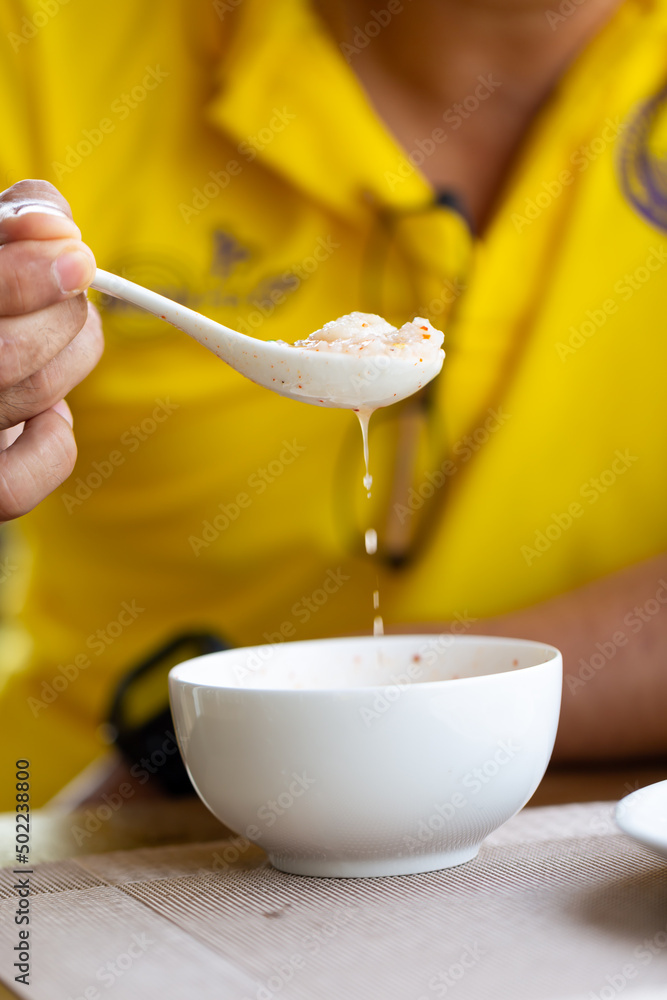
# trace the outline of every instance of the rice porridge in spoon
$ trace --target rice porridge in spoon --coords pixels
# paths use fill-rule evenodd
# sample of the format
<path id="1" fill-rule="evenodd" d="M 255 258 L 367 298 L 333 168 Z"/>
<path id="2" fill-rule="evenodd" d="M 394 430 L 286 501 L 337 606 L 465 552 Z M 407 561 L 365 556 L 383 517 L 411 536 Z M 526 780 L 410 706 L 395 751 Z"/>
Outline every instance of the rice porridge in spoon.
<path id="1" fill-rule="evenodd" d="M 359 389 L 365 383 L 372 384 L 374 375 L 390 371 L 395 360 L 401 363 L 396 368 L 398 379 L 404 363 L 432 363 L 433 376 L 439 372 L 444 358 L 443 344 L 444 334 L 433 327 L 427 319 L 418 317 L 399 328 L 394 327 L 378 315 L 354 312 L 328 323 L 304 340 L 295 342 L 294 347 L 298 349 L 340 354 L 363 354 L 370 364 L 365 375 L 357 377 L 355 389 Z M 372 480 L 369 469 L 368 426 L 374 407 L 355 406 L 362 430 L 366 468 L 364 484 L 370 495 Z M 343 400 L 345 394 L 341 393 L 341 406 L 349 405 Z"/>

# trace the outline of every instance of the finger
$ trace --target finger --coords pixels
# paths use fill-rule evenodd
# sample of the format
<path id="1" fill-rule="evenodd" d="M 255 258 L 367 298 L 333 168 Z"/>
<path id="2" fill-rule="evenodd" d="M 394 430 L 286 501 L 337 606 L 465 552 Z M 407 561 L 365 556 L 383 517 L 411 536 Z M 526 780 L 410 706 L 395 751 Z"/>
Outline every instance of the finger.
<path id="1" fill-rule="evenodd" d="M 53 303 L 78 294 L 88 286 L 93 278 L 96 266 L 92 252 L 84 243 L 67 240 L 36 241 L 32 240 L 6 244 L 0 248 L 0 315 L 6 316 L 26 314 L 43 308 Z"/>
<path id="2" fill-rule="evenodd" d="M 0 451 L 4 450 L 12 445 L 23 431 L 26 422 L 21 422 L 15 426 L 5 430 L 0 430 Z M 66 420 L 70 427 L 73 427 L 73 415 L 65 399 L 62 399 L 54 404 L 52 409 Z"/>
<path id="3" fill-rule="evenodd" d="M 54 210 L 47 211 L 43 206 L 27 205 L 15 213 L 7 214 L 4 218 L 0 218 L 0 245 L 25 240 L 43 240 L 67 238 L 81 239 L 81 231 L 75 223 Z"/>
<path id="4" fill-rule="evenodd" d="M 0 245 L 6 242 L 29 239 L 81 238 L 80 230 L 73 221 L 70 207 L 62 195 L 49 182 L 38 180 L 25 180 L 14 185 L 0 194 Z"/>
<path id="5" fill-rule="evenodd" d="M 12 445 L 0 454 L 0 520 L 7 521 L 21 516 L 30 511 L 67 479 L 73 470 L 77 453 L 73 432 L 67 421 L 61 415 L 51 408 L 28 420 L 22 433 Z"/>
<path id="6" fill-rule="evenodd" d="M 23 179 L 0 193 L 0 205 L 18 205 L 32 203 L 40 203 L 56 209 L 72 220 L 72 213 L 68 202 L 53 184 L 43 179 Z"/>
<path id="7" fill-rule="evenodd" d="M 7 429 L 54 405 L 85 378 L 96 365 L 103 353 L 103 339 L 101 325 L 97 312 L 91 310 L 89 318 L 79 334 L 41 370 L 0 395 L 0 429 Z"/>
<path id="8" fill-rule="evenodd" d="M 0 317 L 0 393 L 14 386 L 40 370 L 69 343 L 73 340 L 83 327 L 88 317 L 88 304 L 84 295 L 79 295 L 23 316 Z"/>
<path id="9" fill-rule="evenodd" d="M 0 430 L 0 451 L 2 451 L 9 447 L 18 437 L 22 432 L 24 428 L 24 422 L 22 422 L 17 425 L 6 430 Z"/>
<path id="10" fill-rule="evenodd" d="M 73 427 L 73 416 L 68 404 L 65 399 L 61 399 L 53 405 L 52 409 L 65 419 L 70 426 Z"/>

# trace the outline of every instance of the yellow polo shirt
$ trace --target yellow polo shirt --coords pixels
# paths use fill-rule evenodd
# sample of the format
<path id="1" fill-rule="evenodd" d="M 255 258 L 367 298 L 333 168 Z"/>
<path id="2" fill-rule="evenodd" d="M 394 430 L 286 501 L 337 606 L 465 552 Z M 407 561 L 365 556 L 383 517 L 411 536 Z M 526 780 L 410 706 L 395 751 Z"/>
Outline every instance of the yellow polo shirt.
<path id="1" fill-rule="evenodd" d="M 629 0 L 570 68 L 530 131 L 487 233 L 475 239 L 460 213 L 432 190 L 419 169 L 432 144 L 444 142 L 481 100 L 494 101 L 496 82 L 485 78 L 414 150 L 402 150 L 378 119 L 349 66 L 356 54 L 336 45 L 305 0 L 244 0 L 243 4 L 118 0 L 103 26 L 93 0 L 20 0 L 0 8 L 0 177 L 5 185 L 25 176 L 47 177 L 63 191 L 100 265 L 185 302 L 199 311 L 260 338 L 295 339 L 355 308 L 379 313 L 396 323 L 424 314 L 446 332 L 447 361 L 425 401 L 376 413 L 371 443 L 373 498 L 364 497 L 360 435 L 353 414 L 304 406 L 255 387 L 177 330 L 118 302 L 102 303 L 107 350 L 96 371 L 70 395 L 80 453 L 72 479 L 12 529 L 3 569 L 2 753 L 31 759 L 36 806 L 104 749 L 98 730 L 119 677 L 155 647 L 187 628 L 208 628 L 236 645 L 370 630 L 377 579 L 386 624 L 481 619 L 540 601 L 660 552 L 666 547 L 667 426 L 665 304 L 667 271 L 666 104 L 667 1 Z M 364 555 L 362 531 L 372 525 L 379 531 L 380 558 Z"/>

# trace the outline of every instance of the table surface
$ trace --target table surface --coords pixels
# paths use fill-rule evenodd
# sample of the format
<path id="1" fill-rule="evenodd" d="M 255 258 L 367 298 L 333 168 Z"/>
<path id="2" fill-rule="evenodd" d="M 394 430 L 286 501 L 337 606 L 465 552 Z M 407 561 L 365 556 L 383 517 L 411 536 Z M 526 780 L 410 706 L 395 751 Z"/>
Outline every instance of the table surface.
<path id="1" fill-rule="evenodd" d="M 90 811 L 67 814 L 45 809 L 32 814 L 32 863 L 55 862 L 70 858 L 170 845 L 201 844 L 221 840 L 229 834 L 196 798 L 173 801 L 156 801 L 144 804 L 127 802 L 115 813 L 102 821 Z M 667 766 L 656 763 L 644 764 L 616 767 L 550 769 L 528 806 L 536 807 L 573 803 L 614 801 L 636 789 L 666 778 Z M 14 828 L 13 814 L 0 815 L 0 866 L 11 866 L 14 860 L 12 849 Z M 0 999 L 14 996 L 0 983 Z"/>

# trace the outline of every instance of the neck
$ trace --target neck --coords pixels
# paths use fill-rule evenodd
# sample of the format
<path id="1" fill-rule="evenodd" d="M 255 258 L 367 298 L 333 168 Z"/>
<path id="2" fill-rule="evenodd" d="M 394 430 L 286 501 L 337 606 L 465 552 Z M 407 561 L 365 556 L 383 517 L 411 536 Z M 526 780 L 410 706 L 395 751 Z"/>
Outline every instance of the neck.
<path id="1" fill-rule="evenodd" d="M 448 94 L 453 64 L 477 60 L 481 70 L 502 72 L 506 78 L 526 82 L 557 76 L 564 67 L 605 23 L 622 0 L 585 0 L 568 15 L 560 15 L 555 0 L 423 0 L 413 3 L 403 0 L 402 7 L 359 54 L 357 62 L 376 61 L 412 86 L 437 98 Z M 371 20 L 375 6 L 367 0 L 318 0 L 318 4 L 339 40 L 353 41 L 355 29 Z"/>
<path id="2" fill-rule="evenodd" d="M 315 0 L 336 41 L 347 44 L 350 64 L 382 119 L 406 150 L 442 122 L 444 112 L 475 92 L 480 76 L 493 81 L 493 96 L 448 137 L 448 142 L 424 163 L 423 172 L 435 186 L 452 188 L 462 196 L 477 227 L 481 232 L 489 219 L 507 173 L 532 120 L 572 60 L 611 17 L 622 0 L 585 0 L 565 18 L 552 0 L 402 0 L 401 8 L 369 38 L 364 29 L 380 6 L 366 0 Z"/>

